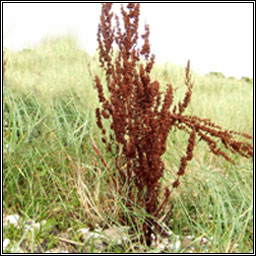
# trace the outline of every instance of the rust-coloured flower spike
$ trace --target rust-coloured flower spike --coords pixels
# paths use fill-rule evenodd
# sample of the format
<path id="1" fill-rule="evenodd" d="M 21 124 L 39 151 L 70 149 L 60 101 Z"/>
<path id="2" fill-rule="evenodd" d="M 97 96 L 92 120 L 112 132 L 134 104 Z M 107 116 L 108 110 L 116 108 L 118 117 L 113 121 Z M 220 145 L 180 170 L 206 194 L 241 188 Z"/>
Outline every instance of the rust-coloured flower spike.
<path id="1" fill-rule="evenodd" d="M 3 64 L 3 77 L 4 79 L 5 69 L 6 71 L 6 66 L 7 62 L 6 59 L 4 59 Z"/>
<path id="2" fill-rule="evenodd" d="M 232 158 L 225 152 L 237 153 L 244 157 L 252 157 L 253 153 L 252 145 L 247 142 L 234 140 L 233 135 L 238 135 L 248 140 L 253 139 L 249 135 L 233 131 L 224 130 L 219 126 L 207 119 L 186 115 L 184 113 L 191 99 L 193 85 L 190 73 L 190 61 L 188 61 L 185 73 L 185 85 L 187 89 L 184 99 L 170 110 L 173 100 L 173 89 L 172 84 L 168 85 L 165 93 L 160 92 L 160 86 L 158 81 L 151 81 L 150 73 L 154 64 L 155 56 L 150 54 L 149 33 L 149 26 L 145 25 L 145 32 L 142 36 L 144 42 L 141 48 L 137 47 L 140 4 L 136 3 L 128 3 L 126 8 L 120 7 L 125 29 L 121 29 L 119 18 L 115 15 L 116 29 L 112 25 L 113 14 L 111 11 L 112 3 L 103 3 L 97 35 L 99 46 L 99 61 L 105 72 L 109 97 L 105 97 L 100 79 L 96 75 L 95 82 L 101 107 L 96 109 L 97 124 L 102 132 L 102 140 L 108 151 L 113 153 L 117 169 L 120 173 L 118 183 L 123 190 L 128 189 L 122 192 L 118 189 L 119 195 L 127 195 L 125 202 L 129 208 L 142 206 L 150 216 L 159 217 L 167 205 L 171 192 L 170 188 L 165 188 L 165 196 L 162 202 L 159 201 L 160 185 L 160 179 L 164 173 L 164 164 L 160 157 L 165 153 L 168 133 L 175 127 L 184 131 L 189 134 L 186 155 L 182 157 L 177 174 L 178 178 L 172 185 L 173 189 L 179 186 L 181 177 L 184 173 L 188 163 L 193 157 L 193 152 L 195 145 L 196 137 L 206 142 L 212 153 L 232 162 Z M 152 218 L 147 217 L 143 226 L 144 234 L 147 244 L 151 244 L 153 226 L 160 228 Z M 107 137 L 102 121 L 102 117 L 110 122 L 110 133 Z M 218 138 L 225 147 L 225 151 L 217 146 Z M 115 44 L 118 52 L 114 51 Z M 115 184 L 117 181 L 112 177 Z M 132 220 L 136 223 L 136 218 Z"/>

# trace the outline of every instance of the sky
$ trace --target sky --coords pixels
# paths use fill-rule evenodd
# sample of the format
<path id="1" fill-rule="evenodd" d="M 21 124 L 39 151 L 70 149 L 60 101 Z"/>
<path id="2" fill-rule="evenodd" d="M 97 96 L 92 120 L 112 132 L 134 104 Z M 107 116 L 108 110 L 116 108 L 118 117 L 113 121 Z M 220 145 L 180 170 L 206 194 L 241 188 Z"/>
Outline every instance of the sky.
<path id="1" fill-rule="evenodd" d="M 143 33 L 145 23 L 150 25 L 150 36 L 151 52 L 155 54 L 157 63 L 171 62 L 185 67 L 189 58 L 191 63 L 191 69 L 200 74 L 205 74 L 211 72 L 221 72 L 226 76 L 233 76 L 239 78 L 243 76 L 253 77 L 253 3 L 141 3 L 140 10 L 140 33 Z M 3 3 L 3 45 L 8 49 L 17 51 L 27 48 L 31 48 L 47 36 L 60 36 L 68 34 L 74 36 L 82 49 L 93 55 L 98 45 L 96 36 L 101 8 L 101 3 L 83 3 Z M 120 14 L 120 4 L 116 3 L 113 6 L 113 12 Z"/>

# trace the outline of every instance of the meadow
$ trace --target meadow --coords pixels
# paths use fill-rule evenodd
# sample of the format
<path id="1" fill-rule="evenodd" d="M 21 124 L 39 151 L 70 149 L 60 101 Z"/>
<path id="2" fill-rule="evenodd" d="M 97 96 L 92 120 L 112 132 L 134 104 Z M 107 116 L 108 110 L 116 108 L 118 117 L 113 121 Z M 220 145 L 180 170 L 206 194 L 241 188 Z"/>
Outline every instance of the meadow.
<path id="1" fill-rule="evenodd" d="M 170 252 L 185 253 L 189 251 L 197 253 L 253 253 L 253 163 L 251 159 L 245 159 L 239 156 L 233 156 L 234 165 L 212 154 L 204 142 L 197 140 L 193 160 L 188 163 L 187 171 L 181 179 L 181 184 L 172 194 L 169 203 L 173 205 L 170 231 L 175 235 L 170 235 L 170 240 L 178 238 L 181 244 L 176 248 L 147 247 L 136 242 L 131 235 L 123 243 L 108 242 L 98 247 L 95 236 L 86 239 L 76 231 L 82 228 L 92 231 L 99 227 L 103 230 L 112 226 L 121 226 L 116 217 L 121 213 L 132 214 L 143 221 L 143 212 L 130 213 L 124 206 L 114 189 L 109 173 L 92 147 L 92 139 L 114 175 L 116 171 L 113 158 L 106 152 L 101 140 L 100 131 L 96 125 L 95 108 L 99 105 L 93 76 L 97 75 L 104 81 L 104 74 L 99 66 L 97 54 L 90 56 L 79 48 L 74 40 L 68 36 L 52 39 L 46 39 L 34 49 L 15 52 L 5 49 L 6 69 L 3 84 L 3 209 L 4 217 L 16 213 L 22 218 L 19 229 L 13 225 L 4 226 L 3 237 L 11 240 L 5 252 L 21 249 L 25 252 L 37 252 L 50 250 L 59 246 L 64 241 L 69 252 Z M 253 88 L 252 83 L 237 79 L 207 75 L 203 76 L 192 72 L 194 84 L 192 100 L 185 113 L 210 119 L 224 128 L 239 131 L 253 136 Z M 167 150 L 163 157 L 165 165 L 165 174 L 162 183 L 166 186 L 175 180 L 181 157 L 185 153 L 188 136 L 183 131 L 171 130 L 168 137 Z M 163 89 L 169 82 L 173 84 L 176 101 L 181 99 L 186 91 L 184 83 L 185 68 L 168 63 L 160 65 L 155 65 L 151 77 L 159 81 Z M 46 221 L 43 227 L 24 232 L 25 224 L 29 220 L 36 223 Z M 193 59 L 190 65 L 193 71 Z"/>

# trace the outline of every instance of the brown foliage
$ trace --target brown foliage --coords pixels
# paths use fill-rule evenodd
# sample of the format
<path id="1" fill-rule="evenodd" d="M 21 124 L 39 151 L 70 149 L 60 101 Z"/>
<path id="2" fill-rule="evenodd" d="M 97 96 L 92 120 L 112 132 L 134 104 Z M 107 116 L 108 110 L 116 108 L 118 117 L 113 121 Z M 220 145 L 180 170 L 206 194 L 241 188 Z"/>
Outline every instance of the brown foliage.
<path id="1" fill-rule="evenodd" d="M 116 161 L 116 168 L 120 171 L 119 183 L 122 187 L 128 183 L 126 203 L 129 208 L 137 204 L 144 208 L 148 214 L 157 217 L 166 205 L 171 192 L 169 188 L 166 188 L 163 203 L 159 202 L 160 185 L 159 181 L 164 172 L 164 164 L 160 157 L 166 152 L 166 144 L 168 133 L 175 127 L 189 133 L 186 155 L 181 158 L 177 180 L 172 184 L 173 188 L 178 187 L 181 175 L 184 175 L 187 164 L 193 157 L 193 152 L 197 137 L 206 142 L 212 153 L 232 162 L 232 160 L 226 151 L 239 154 L 244 157 L 252 157 L 253 153 L 252 147 L 249 143 L 235 140 L 232 135 L 239 135 L 247 139 L 252 139 L 249 135 L 233 131 L 224 130 L 219 126 L 207 119 L 186 115 L 184 113 L 191 99 L 193 85 L 190 73 L 190 62 L 188 61 L 185 73 L 185 84 L 187 88 L 184 99 L 170 110 L 173 100 L 173 84 L 168 84 L 165 93 L 160 91 L 159 81 L 151 81 L 150 75 L 154 62 L 154 55 L 150 55 L 149 34 L 149 26 L 145 25 L 145 34 L 141 36 L 144 42 L 141 48 L 137 47 L 140 4 L 129 3 L 126 10 L 121 6 L 121 11 L 124 23 L 124 30 L 121 29 L 119 19 L 116 15 L 116 31 L 112 26 L 112 20 L 111 3 L 103 3 L 97 37 L 99 45 L 99 58 L 101 65 L 105 72 L 109 97 L 105 97 L 102 84 L 99 77 L 95 76 L 95 82 L 101 107 L 96 109 L 97 124 L 102 132 L 102 142 L 106 144 L 107 149 L 117 158 L 121 158 L 126 165 L 125 171 L 121 170 L 120 162 Z M 149 244 L 151 240 L 152 226 L 145 222 L 143 228 Z M 109 120 L 112 131 L 109 135 L 103 127 L 102 118 Z M 225 147 L 225 151 L 218 147 L 216 140 L 220 140 Z M 113 43 L 118 47 L 117 56 L 115 57 Z"/>
<path id="2" fill-rule="evenodd" d="M 4 74 L 6 69 L 6 65 L 7 63 L 6 58 L 5 60 L 3 56 L 3 77 L 4 79 Z"/>

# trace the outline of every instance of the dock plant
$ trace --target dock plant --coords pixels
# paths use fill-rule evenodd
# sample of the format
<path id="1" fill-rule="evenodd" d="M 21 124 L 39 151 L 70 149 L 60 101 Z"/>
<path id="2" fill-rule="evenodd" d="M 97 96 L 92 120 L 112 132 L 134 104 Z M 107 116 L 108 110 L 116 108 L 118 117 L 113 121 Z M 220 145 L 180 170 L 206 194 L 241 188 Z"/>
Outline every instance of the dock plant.
<path id="1" fill-rule="evenodd" d="M 150 76 L 156 57 L 151 53 L 149 39 L 150 32 L 149 26 L 145 24 L 145 33 L 141 36 L 143 44 L 139 48 L 139 36 L 138 32 L 140 9 L 140 3 L 128 3 L 126 8 L 121 7 L 121 11 L 123 22 L 122 28 L 119 17 L 111 11 L 112 3 L 103 3 L 102 7 L 97 36 L 99 47 L 99 58 L 100 64 L 104 71 L 106 79 L 106 83 L 96 76 L 95 81 L 100 107 L 96 107 L 97 126 L 101 129 L 102 141 L 115 160 L 115 167 L 117 174 L 112 173 L 111 177 L 115 184 L 116 188 L 127 208 L 132 210 L 138 206 L 144 209 L 148 216 L 142 225 L 143 235 L 143 241 L 150 245 L 152 241 L 154 230 L 159 228 L 155 219 L 159 218 L 170 202 L 170 196 L 174 188 L 178 187 L 185 172 L 188 162 L 192 160 L 196 141 L 204 141 L 214 155 L 233 163 L 232 155 L 237 154 L 248 159 L 253 156 L 252 138 L 247 134 L 232 130 L 227 130 L 208 119 L 186 114 L 185 112 L 191 100 L 193 85 L 190 69 L 190 60 L 186 63 L 184 84 L 187 88 L 183 99 L 174 104 L 174 88 L 171 83 L 167 85 L 165 91 L 161 91 L 159 81 L 152 81 Z M 172 151 L 166 153 L 166 147 L 168 135 L 178 129 L 189 135 L 185 155 L 181 157 L 176 180 L 165 188 L 161 187 L 160 179 L 164 176 L 165 167 L 162 158 L 163 154 L 176 154 Z M 93 145 L 99 156 L 101 155 L 97 147 Z M 132 220 L 135 226 L 137 221 L 134 217 Z M 164 196 L 160 201 L 160 191 Z M 105 129 L 107 124 L 111 129 Z"/>

